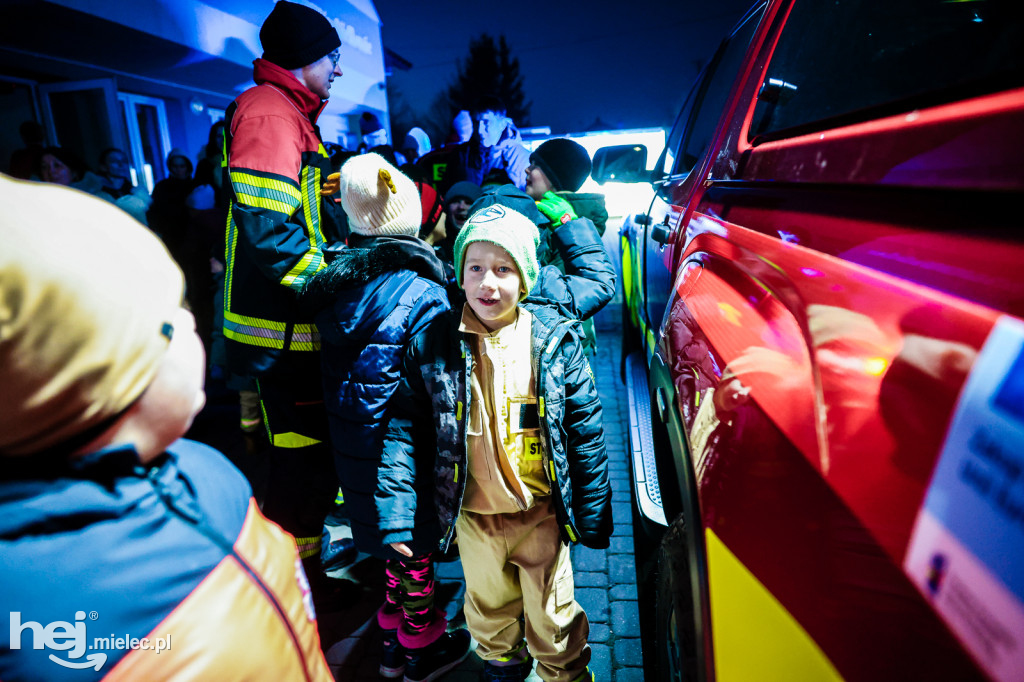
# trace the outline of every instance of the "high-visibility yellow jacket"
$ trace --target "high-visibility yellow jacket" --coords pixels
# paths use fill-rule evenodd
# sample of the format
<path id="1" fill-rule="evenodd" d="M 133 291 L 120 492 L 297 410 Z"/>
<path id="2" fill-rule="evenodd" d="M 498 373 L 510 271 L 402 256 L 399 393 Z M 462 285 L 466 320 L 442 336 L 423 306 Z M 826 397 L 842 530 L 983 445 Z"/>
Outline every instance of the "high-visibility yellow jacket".
<path id="1" fill-rule="evenodd" d="M 310 312 L 302 308 L 296 296 L 308 278 L 324 267 L 323 246 L 345 239 L 343 210 L 329 197 L 320 197 L 319 190 L 332 168 L 315 123 L 325 103 L 285 69 L 259 58 L 255 63 L 254 76 L 257 85 L 240 95 L 228 110 L 226 157 L 231 187 L 231 203 L 227 219 L 223 332 L 227 341 L 228 367 L 238 374 L 258 375 L 271 367 L 283 352 L 318 352 L 321 343 Z"/>

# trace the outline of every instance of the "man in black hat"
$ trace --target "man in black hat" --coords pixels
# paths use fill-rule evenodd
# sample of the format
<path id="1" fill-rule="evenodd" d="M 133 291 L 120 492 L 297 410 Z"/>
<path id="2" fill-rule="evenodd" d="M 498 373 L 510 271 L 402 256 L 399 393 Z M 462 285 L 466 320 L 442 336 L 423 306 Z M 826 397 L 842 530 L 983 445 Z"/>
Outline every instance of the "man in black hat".
<path id="1" fill-rule="evenodd" d="M 294 536 L 317 602 L 322 602 L 327 584 L 321 572 L 320 553 L 323 523 L 339 488 L 327 440 L 327 425 L 320 374 L 320 338 L 311 313 L 300 306 L 296 297 L 308 279 L 325 266 L 324 248 L 346 237 L 345 218 L 335 202 L 320 193 L 332 168 L 315 122 L 326 104 L 334 78 L 340 77 L 338 31 L 323 14 L 307 6 L 282 0 L 277 2 L 259 31 L 264 54 L 253 63 L 256 86 L 241 94 L 227 111 L 226 143 L 231 199 L 227 228 L 223 334 L 226 340 L 227 366 L 234 374 L 255 376 L 271 445 L 269 481 L 263 513 Z"/>

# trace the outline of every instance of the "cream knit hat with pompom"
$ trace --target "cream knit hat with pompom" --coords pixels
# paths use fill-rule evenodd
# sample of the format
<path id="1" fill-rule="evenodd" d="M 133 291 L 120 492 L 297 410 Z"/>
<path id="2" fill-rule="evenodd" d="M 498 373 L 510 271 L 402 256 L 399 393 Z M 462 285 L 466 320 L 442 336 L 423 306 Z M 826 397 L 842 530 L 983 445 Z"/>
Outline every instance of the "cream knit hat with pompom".
<path id="1" fill-rule="evenodd" d="M 414 182 L 376 153 L 367 153 L 351 158 L 345 162 L 340 171 L 340 192 L 342 206 L 348 216 L 351 230 L 355 233 L 368 236 L 417 235 L 421 222 L 421 206 L 419 194 Z"/>

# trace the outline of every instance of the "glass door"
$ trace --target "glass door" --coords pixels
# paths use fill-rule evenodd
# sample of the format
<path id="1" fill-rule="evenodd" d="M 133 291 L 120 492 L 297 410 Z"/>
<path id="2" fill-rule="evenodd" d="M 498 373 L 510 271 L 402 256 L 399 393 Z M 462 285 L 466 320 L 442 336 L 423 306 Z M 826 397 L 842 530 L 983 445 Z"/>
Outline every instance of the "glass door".
<path id="1" fill-rule="evenodd" d="M 73 151 L 95 170 L 103 150 L 110 147 L 126 149 L 125 128 L 119 115 L 115 83 L 113 79 L 88 80 L 45 84 L 38 85 L 47 137 L 55 144 Z"/>
<path id="2" fill-rule="evenodd" d="M 166 157 L 171 149 L 170 138 L 164 101 L 156 98 L 126 93 L 118 93 L 117 97 L 120 101 L 122 118 L 129 141 L 128 153 L 132 163 L 133 184 L 143 185 L 151 194 L 156 183 L 167 176 Z"/>

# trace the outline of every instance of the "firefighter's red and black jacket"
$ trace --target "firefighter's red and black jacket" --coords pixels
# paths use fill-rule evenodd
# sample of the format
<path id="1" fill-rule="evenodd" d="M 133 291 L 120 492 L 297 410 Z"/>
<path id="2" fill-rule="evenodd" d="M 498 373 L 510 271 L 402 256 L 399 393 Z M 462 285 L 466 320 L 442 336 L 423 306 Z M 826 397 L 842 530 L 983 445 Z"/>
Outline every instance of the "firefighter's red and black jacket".
<path id="1" fill-rule="evenodd" d="M 10 465 L 0 472 L 0 603 L 11 627 L 0 627 L 0 678 L 5 682 L 47 680 L 271 680 L 330 681 L 332 675 L 322 655 L 308 588 L 292 537 L 261 515 L 245 478 L 216 450 L 182 438 L 155 460 L 143 465 L 132 447 L 114 448 L 12 474 Z"/>
<path id="2" fill-rule="evenodd" d="M 228 343 L 228 367 L 237 374 L 258 375 L 270 369 L 282 353 L 319 351 L 319 336 L 309 311 L 303 310 L 296 297 L 309 277 L 324 267 L 323 247 L 345 239 L 344 214 L 333 198 L 320 196 L 321 185 L 331 171 L 330 159 L 322 143 L 316 121 L 326 102 L 300 83 L 291 72 L 259 58 L 254 63 L 254 79 L 257 85 L 240 95 L 227 111 L 225 151 L 231 190 L 231 200 L 226 229 L 223 333 Z"/>

